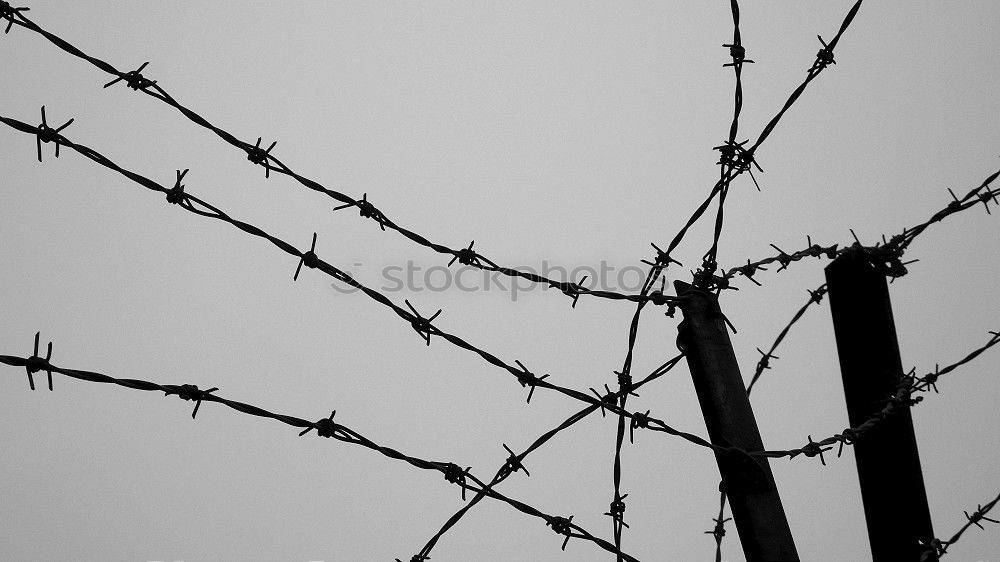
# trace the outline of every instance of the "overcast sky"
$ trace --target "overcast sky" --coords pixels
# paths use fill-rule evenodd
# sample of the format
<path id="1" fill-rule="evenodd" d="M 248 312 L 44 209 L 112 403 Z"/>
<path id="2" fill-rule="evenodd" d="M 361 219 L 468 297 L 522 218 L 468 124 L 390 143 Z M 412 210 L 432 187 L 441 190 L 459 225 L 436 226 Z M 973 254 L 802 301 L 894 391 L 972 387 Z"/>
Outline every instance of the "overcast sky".
<path id="1" fill-rule="evenodd" d="M 291 168 L 334 189 L 372 201 L 400 224 L 456 249 L 469 244 L 501 264 L 531 268 L 634 267 L 667 244 L 715 182 L 717 146 L 727 137 L 732 108 L 733 72 L 724 68 L 733 26 L 728 2 L 407 2 L 94 2 L 29 3 L 36 23 L 125 71 L 151 60 L 144 73 L 185 104 L 243 140 L 279 141 L 273 153 Z M 4 296 L 0 354 L 29 355 L 35 331 L 54 343 L 53 364 L 128 378 L 220 388 L 223 396 L 311 420 L 328 415 L 379 443 L 422 458 L 455 462 L 488 479 L 507 457 L 502 442 L 519 451 L 579 408 L 579 403 L 540 389 L 530 401 L 511 375 L 440 339 L 427 346 L 406 322 L 361 294 L 342 294 L 317 270 L 305 270 L 294 284 L 295 259 L 223 223 L 201 219 L 66 149 L 37 163 L 34 138 L 5 127 L 0 133 L 4 180 L 0 220 L 0 284 Z M 189 401 L 56 376 L 54 392 L 29 390 L 23 370 L 6 367 L 0 402 L 1 558 L 8 560 L 408 560 L 462 504 L 458 489 L 440 476 L 376 454 L 206 402 L 192 421 Z M 758 152 L 762 193 L 744 176 L 733 184 L 718 257 L 724 267 L 806 247 L 806 234 L 820 244 L 851 243 L 850 227 L 867 244 L 923 221 L 956 194 L 970 190 L 1000 166 L 1000 113 L 997 106 L 997 2 L 867 2 L 835 51 L 837 64 L 817 78 Z M 37 124 L 42 104 L 52 125 L 76 118 L 64 135 L 169 186 L 176 170 L 188 168 L 187 191 L 304 249 L 317 231 L 319 256 L 424 313 L 444 309 L 434 325 L 576 390 L 612 384 L 624 358 L 632 304 L 582 297 L 575 308 L 557 291 L 512 291 L 469 273 L 462 281 L 477 290 L 427 290 L 424 273 L 449 260 L 348 211 L 331 212 L 335 202 L 260 167 L 165 104 L 119 85 L 104 90 L 108 76 L 17 26 L 1 38 L 0 114 Z M 905 258 L 921 260 L 890 289 L 904 368 L 925 372 L 961 358 L 1000 328 L 998 218 L 979 207 L 931 228 L 912 245 Z M 935 533 L 946 539 L 966 521 L 962 516 L 998 493 L 999 355 L 992 351 L 943 380 L 913 413 Z M 639 432 L 623 453 L 622 491 L 629 494 L 623 550 L 642 560 L 713 560 L 718 471 L 710 451 L 662 433 Z M 827 302 L 797 324 L 754 392 L 753 405 L 767 449 L 788 449 L 842 431 L 848 421 Z M 803 78 L 824 38 L 833 36 L 852 2 L 742 2 L 745 103 L 739 139 L 754 138 Z M 530 456 L 499 490 L 610 539 L 615 420 L 593 415 Z M 853 453 L 840 458 L 777 460 L 771 464 L 802 560 L 870 560 Z M 433 562 L 473 560 L 611 560 L 593 544 L 557 537 L 543 522 L 486 499 L 440 540 Z M 747 379 L 759 355 L 823 279 L 824 260 L 807 260 L 723 294 L 721 305 L 738 330 L 732 341 Z M 707 435 L 685 364 L 628 403 L 681 429 Z M 642 317 L 633 372 L 638 378 L 677 353 L 675 320 L 648 306 Z M 948 554 L 952 560 L 997 560 L 1000 528 L 972 529 Z M 712 239 L 708 221 L 690 231 L 667 278 L 687 280 Z M 402 291 L 384 273 L 409 261 L 420 270 Z M 744 560 L 734 526 L 723 543 L 724 560 Z M 446 280 L 440 266 L 428 278 L 435 287 Z"/>

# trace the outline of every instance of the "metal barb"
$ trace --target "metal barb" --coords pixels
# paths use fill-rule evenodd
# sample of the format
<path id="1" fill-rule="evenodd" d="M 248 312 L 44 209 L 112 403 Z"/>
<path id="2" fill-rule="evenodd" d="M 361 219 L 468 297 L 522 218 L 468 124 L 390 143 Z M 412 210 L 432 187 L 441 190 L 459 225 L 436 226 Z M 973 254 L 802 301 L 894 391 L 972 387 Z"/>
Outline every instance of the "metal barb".
<path id="1" fill-rule="evenodd" d="M 269 174 L 272 168 L 270 164 L 270 151 L 276 146 L 277 141 L 272 142 L 270 146 L 266 149 L 261 148 L 262 137 L 259 136 L 254 146 L 245 145 L 244 149 L 247 153 L 247 159 L 252 163 L 258 165 L 263 165 L 265 168 L 265 177 L 269 179 Z"/>
<path id="2" fill-rule="evenodd" d="M 52 342 L 50 341 L 47 346 L 46 356 L 43 358 L 39 356 L 40 331 L 35 333 L 33 355 L 26 360 L 25 367 L 31 390 L 35 390 L 35 386 L 33 378 L 34 373 L 44 370 L 47 374 L 47 381 L 49 390 L 53 391 L 52 368 L 50 362 L 52 351 Z"/>
<path id="3" fill-rule="evenodd" d="M 44 143 L 55 142 L 55 157 L 59 158 L 60 152 L 60 142 L 61 136 L 59 133 L 73 123 L 74 119 L 70 119 L 60 127 L 53 129 L 47 124 L 45 106 L 41 106 L 41 122 L 36 128 L 36 134 L 37 156 L 39 162 L 42 162 L 42 154 L 41 145 Z"/>

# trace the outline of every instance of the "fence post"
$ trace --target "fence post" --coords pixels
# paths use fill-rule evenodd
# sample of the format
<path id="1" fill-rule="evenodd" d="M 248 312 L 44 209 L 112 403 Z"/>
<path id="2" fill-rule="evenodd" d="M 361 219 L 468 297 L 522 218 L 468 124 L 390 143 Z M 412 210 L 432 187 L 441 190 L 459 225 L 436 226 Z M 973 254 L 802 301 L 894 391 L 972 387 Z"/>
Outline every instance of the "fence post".
<path id="1" fill-rule="evenodd" d="M 735 524 L 748 562 L 795 562 L 799 560 L 767 458 L 750 456 L 745 452 L 763 450 L 763 445 L 727 330 L 727 326 L 715 295 L 697 289 L 686 283 L 674 281 L 684 319 L 678 327 L 678 346 L 685 353 L 711 442 L 729 449 L 725 452 L 715 452 L 724 488 L 728 495 Z"/>
<path id="2" fill-rule="evenodd" d="M 850 425 L 856 428 L 885 406 L 889 397 L 894 395 L 903 372 L 885 275 L 874 268 L 861 249 L 841 255 L 825 268 L 829 296 Z M 934 538 L 909 406 L 899 405 L 895 412 L 864 433 L 854 445 L 860 486 L 874 562 L 919 561 L 923 551 L 918 542 Z"/>

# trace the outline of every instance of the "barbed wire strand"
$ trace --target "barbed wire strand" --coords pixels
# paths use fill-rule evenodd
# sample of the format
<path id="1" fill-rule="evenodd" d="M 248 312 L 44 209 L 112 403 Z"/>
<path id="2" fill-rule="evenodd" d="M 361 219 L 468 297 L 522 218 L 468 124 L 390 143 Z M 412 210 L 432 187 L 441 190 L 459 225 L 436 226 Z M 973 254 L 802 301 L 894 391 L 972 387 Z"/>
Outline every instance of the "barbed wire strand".
<path id="1" fill-rule="evenodd" d="M 497 470 L 495 476 L 485 488 L 492 489 L 517 471 L 524 471 L 527 475 L 527 470 L 523 465 L 524 458 L 545 444 L 558 434 L 597 411 L 600 407 L 596 405 L 590 405 L 580 410 L 569 417 L 558 426 L 548 431 L 540 436 L 520 454 L 516 454 L 507 447 L 507 451 L 510 455 Z M 423 557 L 427 559 L 441 537 L 458 523 L 460 519 L 480 501 L 486 492 L 480 491 L 476 496 L 449 518 L 435 535 L 431 537 L 414 558 Z M 628 391 L 620 390 L 612 395 L 616 400 L 621 395 L 637 389 L 667 373 L 683 359 L 684 355 L 680 354 L 667 361 L 637 383 Z M 616 543 L 614 547 L 620 551 L 620 546 Z"/>
<path id="2" fill-rule="evenodd" d="M 752 390 L 764 371 L 770 368 L 770 360 L 779 358 L 773 354 L 787 335 L 791 328 L 804 314 L 811 306 L 819 304 L 827 291 L 827 287 L 825 283 L 814 290 L 808 290 L 810 298 L 793 316 L 780 332 L 766 353 L 757 348 L 762 357 L 758 362 L 750 382 L 747 387 L 748 399 Z M 721 544 L 726 533 L 725 524 L 732 518 L 724 518 L 727 495 L 723 481 L 720 481 L 719 487 L 720 499 L 720 507 L 717 517 L 713 519 L 715 524 L 712 530 L 705 532 L 712 535 L 716 542 L 716 562 L 721 562 L 722 558 Z"/>
<path id="3" fill-rule="evenodd" d="M 990 190 L 990 186 L 1000 175 L 1000 170 L 989 175 L 977 186 L 971 189 L 959 199 L 949 187 L 952 199 L 945 207 L 937 211 L 924 222 L 912 227 L 907 227 L 899 234 L 892 236 L 888 241 L 883 234 L 881 243 L 877 242 L 871 246 L 865 246 L 855 237 L 854 244 L 842 246 L 836 244 L 829 246 L 822 246 L 812 243 L 811 238 L 807 236 L 808 247 L 790 254 L 773 244 L 771 246 L 780 253 L 754 262 L 747 260 L 747 264 L 727 269 L 722 277 L 726 280 L 725 287 L 729 287 L 728 280 L 740 274 L 759 286 L 760 284 L 753 276 L 759 271 L 768 271 L 765 266 L 775 263 L 781 264 L 777 272 L 784 270 L 792 263 L 808 257 L 835 259 L 846 252 L 862 250 L 867 254 L 875 266 L 893 280 L 908 273 L 906 266 L 914 262 L 902 262 L 902 255 L 912 242 L 933 224 L 940 222 L 950 216 L 974 207 L 982 203 L 987 213 L 991 214 L 989 203 L 1000 206 L 1000 187 Z"/>
<path id="4" fill-rule="evenodd" d="M 733 67 L 735 77 L 734 114 L 728 139 L 724 144 L 714 148 L 720 151 L 720 177 L 719 201 L 711 246 L 704 256 L 700 280 L 696 277 L 696 284 L 708 288 L 714 285 L 723 288 L 728 287 L 728 277 L 716 278 L 718 248 L 723 228 L 725 202 L 731 183 L 738 172 L 747 171 L 759 191 L 760 187 L 753 175 L 752 168 L 762 171 L 754 156 L 756 150 L 772 132 L 784 114 L 796 102 L 810 82 L 816 78 L 822 71 L 834 62 L 833 51 L 840 38 L 852 22 L 863 1 L 858 0 L 847 13 L 838 32 L 828 45 L 818 36 L 823 48 L 817 54 L 816 60 L 807 72 L 806 78 L 791 94 L 781 109 L 764 128 L 757 140 L 749 149 L 743 147 L 747 141 L 737 142 L 739 119 L 743 101 L 741 74 L 743 64 L 747 63 L 746 52 L 743 46 L 739 25 L 740 12 L 737 0 L 730 0 L 734 26 L 733 43 L 722 46 L 729 47 L 732 62 L 725 65 Z M 711 532 L 716 543 L 716 560 L 721 560 L 721 546 L 725 531 L 725 520 L 724 515 L 726 496 L 722 483 L 720 483 L 720 507 L 718 516 L 714 520 L 716 525 Z M 779 336 L 769 352 L 763 356 L 748 388 L 748 395 L 774 350 L 787 333 L 790 325 Z M 792 325 L 804 312 L 805 307 L 792 319 Z M 747 277 L 752 280 L 752 271 Z"/>
<path id="5" fill-rule="evenodd" d="M 939 391 L 936 385 L 940 376 L 944 375 L 971 361 L 991 347 L 1000 343 L 1000 332 L 989 332 L 992 337 L 982 346 L 974 350 L 960 360 L 942 369 L 936 364 L 934 372 L 920 377 L 913 376 L 915 369 L 907 374 L 902 374 L 895 394 L 887 398 L 884 407 L 858 426 L 846 428 L 840 433 L 816 442 L 809 435 L 807 445 L 800 448 L 784 451 L 766 451 L 748 452 L 752 456 L 775 458 L 785 457 L 792 459 L 800 455 L 811 458 L 819 455 L 822 464 L 826 465 L 824 453 L 830 450 L 834 444 L 838 444 L 838 457 L 842 455 L 844 445 L 852 445 L 878 424 L 903 408 L 913 406 L 922 401 L 922 397 L 912 398 L 915 392 Z M 713 535 L 716 541 L 716 554 L 717 562 L 721 559 L 721 543 L 726 531 L 725 524 L 729 519 L 722 519 L 726 495 L 723 485 L 720 483 L 720 502 L 722 506 L 715 521 L 714 530 L 705 532 Z M 812 299 L 798 312 L 797 317 L 815 302 L 820 302 Z M 929 544 L 930 548 L 943 543 L 935 539 Z"/>
<path id="6" fill-rule="evenodd" d="M 963 511 L 967 521 L 950 539 L 942 541 L 936 538 L 922 544 L 924 550 L 921 554 L 920 562 L 926 562 L 937 561 L 940 557 L 947 553 L 948 548 L 956 543 L 967 529 L 975 524 L 980 530 L 986 530 L 981 523 L 984 521 L 996 524 L 1000 524 L 1000 520 L 994 519 L 986 516 L 1000 500 L 1000 495 L 983 505 L 977 505 L 977 509 L 971 514 L 967 511 Z"/>
<path id="7" fill-rule="evenodd" d="M 220 209 L 186 191 L 181 183 L 186 172 L 178 171 L 175 186 L 169 189 L 146 177 L 123 168 L 91 148 L 71 141 L 61 134 L 39 128 L 9 117 L 0 116 L 1 122 L 16 130 L 42 138 L 42 143 L 53 142 L 71 149 L 92 161 L 118 173 L 150 190 L 166 194 L 169 202 L 197 215 L 225 222 L 251 235 L 265 239 L 281 250 L 300 259 L 294 280 L 303 266 L 321 271 L 337 280 L 360 290 L 373 300 L 390 309 L 406 322 L 429 344 L 432 336 L 437 336 L 460 348 L 473 352 L 491 364 L 509 372 L 522 387 L 530 387 L 529 396 L 539 387 L 555 391 L 569 397 L 635 419 L 638 415 L 648 430 L 666 433 L 697 445 L 715 450 L 720 448 L 701 437 L 676 429 L 659 419 L 640 412 L 629 412 L 614 404 L 608 404 L 587 393 L 554 384 L 547 379 L 548 375 L 537 376 L 517 361 L 517 368 L 505 362 L 491 353 L 435 326 L 431 322 L 441 311 L 425 318 L 406 300 L 407 310 L 394 303 L 391 299 L 359 282 L 347 273 L 319 258 L 315 252 L 316 238 L 314 234 L 312 248 L 305 252 L 251 224 L 232 218 Z"/>
<path id="8" fill-rule="evenodd" d="M 943 368 L 936 366 L 934 371 L 919 377 L 914 375 L 915 369 L 905 374 L 900 373 L 900 381 L 894 394 L 886 397 L 883 407 L 858 426 L 845 429 L 840 433 L 815 442 L 810 436 L 807 445 L 796 449 L 747 452 L 752 456 L 775 458 L 785 457 L 792 459 L 800 455 L 811 457 L 820 456 L 821 462 L 825 465 L 825 458 L 821 455 L 834 445 L 838 445 L 838 457 L 842 451 L 844 445 L 851 445 L 883 420 L 891 416 L 902 408 L 916 405 L 923 400 L 923 396 L 913 397 L 914 393 L 925 393 L 931 390 L 937 391 L 937 384 L 940 377 L 953 371 L 971 361 L 1000 342 L 1000 332 L 989 331 L 990 339 L 983 345 L 975 349 L 958 361 Z"/>
<path id="9" fill-rule="evenodd" d="M 570 538 L 584 539 L 616 554 L 614 545 L 593 535 L 578 525 L 562 517 L 549 515 L 530 505 L 487 488 L 485 484 L 471 473 L 469 468 L 462 470 L 457 463 L 449 462 L 431 461 L 405 454 L 391 447 L 380 445 L 356 431 L 334 420 L 336 410 L 329 417 L 313 421 L 289 415 L 275 413 L 254 405 L 222 397 L 215 393 L 219 388 L 203 390 L 196 385 L 188 384 L 177 385 L 157 383 L 139 379 L 121 379 L 97 372 L 59 367 L 50 363 L 51 343 L 47 358 L 38 357 L 37 334 L 34 355 L 27 357 L 0 354 L 0 363 L 15 367 L 25 367 L 30 379 L 32 373 L 44 370 L 50 374 L 57 373 L 75 379 L 90 382 L 111 384 L 136 390 L 164 392 L 165 396 L 175 395 L 184 400 L 196 402 L 191 418 L 195 418 L 202 402 L 214 402 L 248 415 L 272 419 L 296 428 L 304 428 L 299 437 L 314 430 L 319 437 L 332 438 L 345 443 L 362 446 L 389 458 L 402 461 L 416 468 L 441 472 L 449 483 L 455 484 L 466 490 L 481 492 L 490 497 L 508 504 L 523 513 L 542 519 L 558 533 Z M 621 553 L 622 559 L 637 562 L 636 558 Z M 451 478 L 456 469 L 462 474 L 460 478 Z M 476 485 L 470 485 L 467 480 L 472 480 Z"/>
<path id="10" fill-rule="evenodd" d="M 788 323 L 783 327 L 766 353 L 759 348 L 756 349 L 762 356 L 756 365 L 755 370 L 747 389 L 748 396 L 765 370 L 770 369 L 770 361 L 774 359 L 780 359 L 774 353 L 777 349 L 795 323 L 799 321 L 810 307 L 820 304 L 824 296 L 827 292 L 827 286 L 825 283 L 813 290 L 807 290 L 810 296 L 808 301 L 796 312 Z"/>
<path id="11" fill-rule="evenodd" d="M 733 23 L 733 38 L 732 43 L 722 45 L 729 48 L 731 61 L 722 66 L 733 68 L 735 79 L 733 116 L 727 141 L 723 145 L 714 148 L 720 151 L 720 180 L 722 184 L 719 194 L 719 199 L 712 244 L 702 260 L 707 264 L 715 264 L 717 255 L 719 241 L 722 232 L 725 202 L 733 176 L 732 172 L 742 164 L 738 157 L 743 146 L 736 141 L 739 125 L 739 119 L 743 104 L 742 71 L 743 65 L 754 61 L 746 59 L 746 51 L 742 43 L 742 38 L 739 25 L 740 19 L 740 10 L 737 0 L 730 0 Z M 752 168 L 745 169 L 752 175 Z M 713 271 L 715 266 L 710 266 Z"/>
<path id="12" fill-rule="evenodd" d="M 43 28 L 20 12 L 0 14 L 11 25 L 17 25 L 40 35 L 61 50 L 87 62 L 102 71 L 115 77 L 105 88 L 121 81 L 128 87 L 161 101 L 181 112 L 189 121 L 212 132 L 228 144 L 247 153 L 247 158 L 252 164 L 264 166 L 267 178 L 272 171 L 290 177 L 306 188 L 326 195 L 341 204 L 333 210 L 356 207 L 361 217 L 374 221 L 383 231 L 387 229 L 395 231 L 414 243 L 450 257 L 449 266 L 457 262 L 464 265 L 514 278 L 519 278 L 558 290 L 572 299 L 574 308 L 580 295 L 585 295 L 614 300 L 639 301 L 640 296 L 584 287 L 582 281 L 557 281 L 536 273 L 498 264 L 473 248 L 474 240 L 468 247 L 456 249 L 431 241 L 423 235 L 397 224 L 367 199 L 367 193 L 360 199 L 326 187 L 319 182 L 295 172 L 271 153 L 276 141 L 266 149 L 261 146 L 262 137 L 252 144 L 213 124 L 200 114 L 178 102 L 156 81 L 145 78 L 140 72 L 150 63 L 145 63 L 136 70 L 126 72 L 101 59 L 88 54 L 66 40 Z M 655 304 L 664 304 L 664 299 L 660 298 Z"/>
<path id="13" fill-rule="evenodd" d="M 705 289 L 718 280 L 716 276 L 718 243 L 722 232 L 723 212 L 725 196 L 732 181 L 743 172 L 749 172 L 752 178 L 752 167 L 762 171 L 755 158 L 756 151 L 769 136 L 785 114 L 800 97 L 808 85 L 828 67 L 835 64 L 834 50 L 841 37 L 853 21 L 861 6 L 863 0 L 857 0 L 845 16 L 837 33 L 828 44 L 821 37 L 817 36 L 823 47 L 819 51 L 804 80 L 789 96 L 780 110 L 764 127 L 754 144 L 748 148 L 744 146 L 749 141 L 736 142 L 734 132 L 738 125 L 736 112 L 731 129 L 730 138 L 722 145 L 714 148 L 720 151 L 719 163 L 722 168 L 722 179 L 717 183 L 720 199 L 712 245 L 703 258 L 702 275 L 701 283 L 695 283 Z M 745 56 L 742 44 L 735 41 L 732 48 L 733 66 L 737 73 L 737 80 L 739 107 L 742 108 L 742 91 L 739 76 Z M 734 19 L 738 26 L 738 8 L 733 7 Z M 755 185 L 759 188 L 754 178 Z"/>

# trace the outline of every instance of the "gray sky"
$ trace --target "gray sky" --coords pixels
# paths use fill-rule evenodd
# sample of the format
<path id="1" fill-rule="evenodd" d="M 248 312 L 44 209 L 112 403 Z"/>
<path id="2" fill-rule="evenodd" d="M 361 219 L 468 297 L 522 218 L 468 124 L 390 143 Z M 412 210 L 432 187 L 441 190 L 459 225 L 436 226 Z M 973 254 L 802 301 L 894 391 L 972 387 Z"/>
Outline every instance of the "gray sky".
<path id="1" fill-rule="evenodd" d="M 339 191 L 369 198 L 398 223 L 455 248 L 468 244 L 504 265 L 633 267 L 669 241 L 717 178 L 715 146 L 728 134 L 734 79 L 726 63 L 733 27 L 728 2 L 671 4 L 594 2 L 272 3 L 95 2 L 32 3 L 29 18 L 92 54 L 126 70 L 151 60 L 145 72 L 183 103 L 244 140 L 279 141 L 273 153 L 290 167 Z M 505 460 L 504 442 L 518 451 L 578 409 L 578 403 L 540 389 L 526 406 L 525 392 L 508 374 L 439 339 L 428 348 L 405 322 L 361 294 L 341 295 L 319 271 L 307 270 L 292 284 L 296 260 L 224 224 L 191 215 L 67 150 L 38 164 L 33 139 L 7 128 L 0 134 L 5 179 L 0 217 L 3 354 L 29 354 L 35 330 L 54 343 L 53 364 L 164 383 L 220 387 L 222 395 L 311 420 L 328 414 L 375 441 L 422 458 L 457 462 L 486 478 Z M 1 558 L 13 560 L 408 560 L 462 503 L 458 490 L 441 477 L 370 452 L 206 403 L 192 421 L 188 401 L 56 377 L 54 392 L 29 390 L 22 370 L 10 368 L 0 399 Z M 866 3 L 836 50 L 837 64 L 817 78 L 759 151 L 761 194 L 745 176 L 733 183 L 719 256 L 724 267 L 804 247 L 807 233 L 819 244 L 850 243 L 850 227 L 867 243 L 918 223 L 984 179 L 1000 165 L 1000 113 L 996 106 L 996 2 Z M 331 215 L 332 201 L 248 163 L 245 156 L 163 104 L 123 87 L 100 88 L 110 78 L 21 27 L 0 38 L 0 114 L 35 124 L 44 103 L 51 125 L 77 118 L 64 134 L 165 185 L 184 167 L 188 191 L 302 248 L 319 232 L 318 255 L 380 289 L 386 266 L 443 266 L 447 260 L 345 210 Z M 556 291 L 512 292 L 508 289 L 386 292 L 396 303 L 408 298 L 422 313 L 444 308 L 435 325 L 572 388 L 602 387 L 623 364 L 632 305 L 582 297 L 575 309 Z M 905 255 L 920 260 L 891 290 L 904 367 L 924 372 L 959 359 L 1000 327 L 1000 301 L 990 295 L 1000 268 L 994 249 L 999 223 L 979 207 L 934 226 Z M 965 522 L 962 513 L 996 496 L 999 356 L 992 351 L 947 378 L 913 413 L 935 532 L 946 538 Z M 623 451 L 623 491 L 629 493 L 623 549 L 642 560 L 712 560 L 718 472 L 710 451 L 660 433 L 642 432 Z M 767 448 L 785 450 L 848 425 L 829 310 L 824 302 L 795 327 L 752 401 Z M 753 65 L 746 65 L 740 139 L 754 137 L 803 78 L 819 47 L 816 36 L 832 37 L 852 2 L 742 3 L 742 37 Z M 609 538 L 615 420 L 591 416 L 524 461 L 532 476 L 514 475 L 499 490 Z M 777 461 L 772 465 L 802 560 L 870 560 L 853 455 Z M 609 560 L 608 554 L 583 541 L 562 542 L 543 522 L 485 500 L 439 541 L 432 560 Z M 724 295 L 721 306 L 740 332 L 732 338 L 745 375 L 822 278 L 825 261 L 808 260 Z M 687 431 L 706 435 L 687 369 L 684 364 L 629 403 Z M 649 307 L 642 318 L 633 373 L 639 377 L 675 354 L 676 321 Z M 953 560 L 994 560 L 1000 550 L 1000 529 L 968 533 L 949 553 Z M 711 240 L 708 220 L 690 232 L 668 279 L 687 279 Z M 744 560 L 734 527 L 724 541 L 724 560 Z"/>

